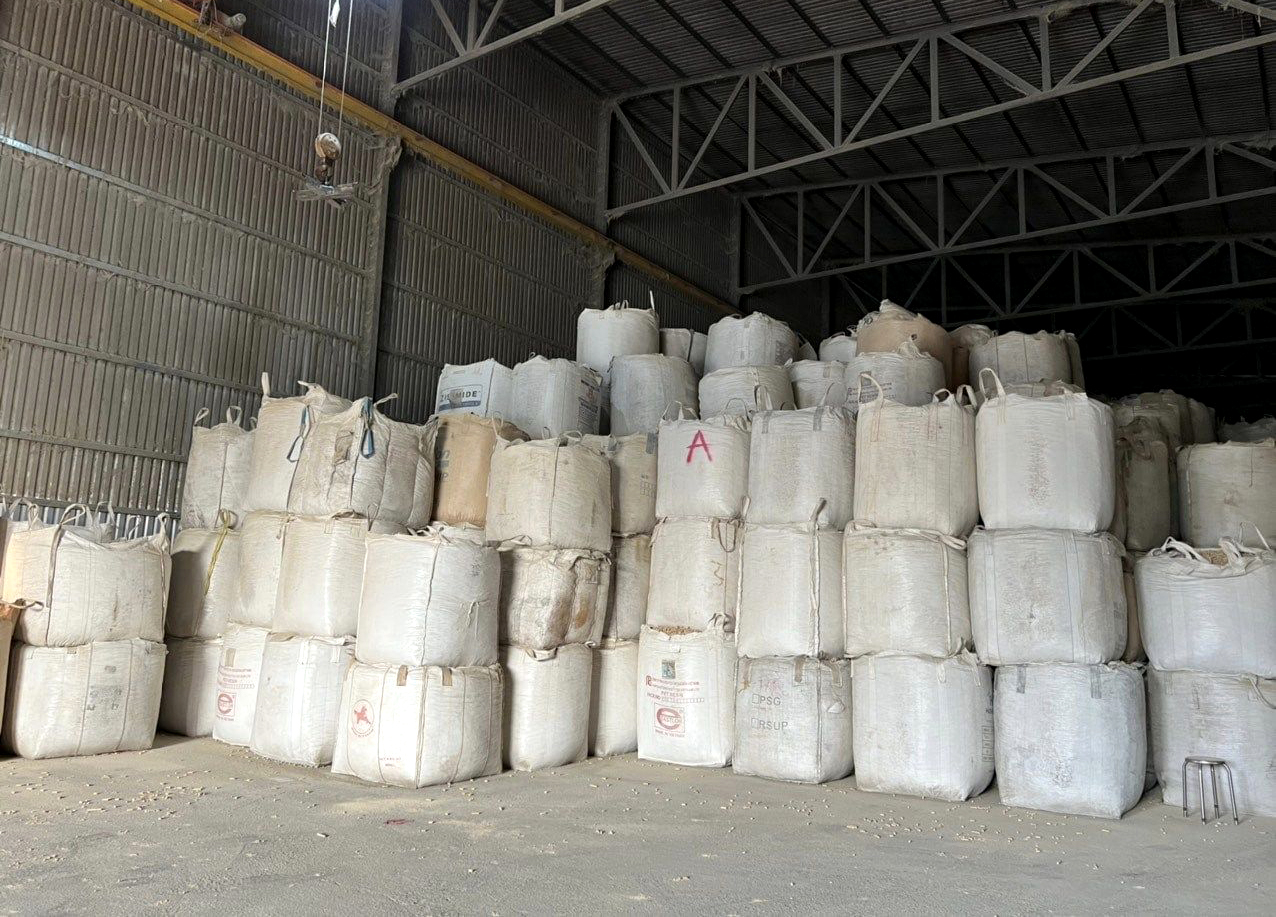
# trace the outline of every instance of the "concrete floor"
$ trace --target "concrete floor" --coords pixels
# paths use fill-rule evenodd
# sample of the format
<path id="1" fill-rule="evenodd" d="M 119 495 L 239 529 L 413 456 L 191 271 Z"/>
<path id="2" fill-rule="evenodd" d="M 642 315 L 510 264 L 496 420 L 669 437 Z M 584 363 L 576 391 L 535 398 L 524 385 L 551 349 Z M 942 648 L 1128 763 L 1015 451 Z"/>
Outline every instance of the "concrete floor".
<path id="1" fill-rule="evenodd" d="M 413 791 L 367 785 L 326 772 L 273 764 L 206 739 L 161 738 L 153 751 L 53 761 L 0 760 L 0 912 L 279 912 L 516 914 L 521 913 L 905 913 L 1150 912 L 1270 913 L 1276 885 L 1276 819 L 1255 818 L 1206 826 L 1161 803 L 1156 789 L 1121 822 L 1003 808 L 993 792 L 963 805 L 860 793 L 850 780 L 820 787 L 791 786 L 714 771 L 648 764 L 628 755 L 535 774 L 507 774 L 475 782 Z"/>

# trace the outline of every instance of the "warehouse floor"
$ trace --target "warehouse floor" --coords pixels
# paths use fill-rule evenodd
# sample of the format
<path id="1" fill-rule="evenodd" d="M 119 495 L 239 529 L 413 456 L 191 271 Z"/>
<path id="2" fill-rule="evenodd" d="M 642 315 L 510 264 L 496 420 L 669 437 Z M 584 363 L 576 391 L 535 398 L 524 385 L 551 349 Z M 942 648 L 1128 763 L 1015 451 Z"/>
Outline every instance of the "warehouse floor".
<path id="1" fill-rule="evenodd" d="M 1204 826 L 1161 803 L 1155 790 L 1121 823 L 1002 808 L 992 793 L 964 806 L 858 793 L 850 780 L 823 787 L 792 786 L 709 771 L 646 764 L 628 756 L 535 774 L 507 774 L 477 782 L 415 791 L 370 786 L 318 771 L 275 765 L 210 741 L 163 737 L 151 752 L 49 761 L 0 760 L 0 911 L 135 913 L 145 909 L 185 912 L 342 911 L 512 914 L 617 911 L 645 913 L 980 912 L 1205 911 L 1234 914 L 1267 911 L 1276 887 L 1276 818 Z"/>

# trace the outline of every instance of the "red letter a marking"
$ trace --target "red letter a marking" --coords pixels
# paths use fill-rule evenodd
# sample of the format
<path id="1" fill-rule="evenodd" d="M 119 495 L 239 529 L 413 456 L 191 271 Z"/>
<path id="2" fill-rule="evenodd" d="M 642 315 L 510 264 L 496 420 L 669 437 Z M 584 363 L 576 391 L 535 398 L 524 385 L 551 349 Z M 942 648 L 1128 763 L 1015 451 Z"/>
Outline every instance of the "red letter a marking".
<path id="1" fill-rule="evenodd" d="M 691 464 L 694 452 L 698 448 L 703 449 L 706 459 L 711 462 L 713 461 L 712 453 L 703 431 L 697 431 L 694 436 L 688 448 L 686 463 Z"/>

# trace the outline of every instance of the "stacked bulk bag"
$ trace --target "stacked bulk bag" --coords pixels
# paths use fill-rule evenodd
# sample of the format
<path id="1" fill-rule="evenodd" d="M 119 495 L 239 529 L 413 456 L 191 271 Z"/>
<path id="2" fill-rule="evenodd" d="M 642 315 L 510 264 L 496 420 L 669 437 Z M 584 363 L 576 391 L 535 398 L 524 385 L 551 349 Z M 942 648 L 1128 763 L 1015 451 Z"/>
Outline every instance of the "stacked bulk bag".
<path id="1" fill-rule="evenodd" d="M 577 318 L 576 362 L 597 372 L 601 377 L 604 389 L 611 382 L 612 361 L 621 356 L 660 353 L 659 319 L 655 309 L 630 308 L 627 300 L 601 309 L 584 309 Z"/>
<path id="2" fill-rule="evenodd" d="M 506 544 L 500 550 L 501 571 L 499 613 L 499 643 L 544 651 L 568 643 L 596 642 L 601 635 L 607 608 L 612 562 L 606 553 L 565 549 L 522 547 Z"/>
<path id="3" fill-rule="evenodd" d="M 652 433 L 616 437 L 586 436 L 582 442 L 606 458 L 610 469 L 611 493 L 611 531 L 617 535 L 651 534 L 656 521 L 656 501 L 658 468 L 657 455 L 658 438 Z"/>
<path id="4" fill-rule="evenodd" d="M 849 395 L 846 380 L 846 362 L 805 360 L 787 365 L 793 391 L 796 408 L 801 409 L 827 404 L 832 405 L 844 405 Z"/>
<path id="5" fill-rule="evenodd" d="M 1259 545 L 1253 531 L 1276 532 L 1276 441 L 1268 440 L 1257 443 L 1229 442 L 1188 446 L 1178 451 L 1177 462 L 1181 538 L 1195 547 L 1214 547 L 1226 537 L 1251 546 Z"/>
<path id="6" fill-rule="evenodd" d="M 1144 647 L 1138 602 L 1135 571 L 1135 558 L 1128 554 L 1123 560 L 1123 584 L 1127 610 L 1127 637 L 1125 650 L 1121 657 L 1121 661 L 1129 663 L 1147 663 L 1147 657 Z"/>
<path id="7" fill-rule="evenodd" d="M 637 706 L 635 696 L 638 660 L 638 639 L 604 638 L 594 650 L 589 725 L 589 754 L 600 757 L 630 753 L 637 750 Z"/>
<path id="8" fill-rule="evenodd" d="M 675 357 L 688 361 L 697 377 L 704 375 L 704 366 L 708 340 L 707 335 L 690 329 L 664 328 L 660 330 L 660 352 L 667 356 Z"/>
<path id="9" fill-rule="evenodd" d="M 906 340 L 891 351 L 861 351 L 847 365 L 846 378 L 849 401 L 853 407 L 870 402 L 878 395 L 900 404 L 914 406 L 925 405 L 931 401 L 935 393 L 945 388 L 945 371 L 941 362 L 931 355 L 923 352 L 911 341 Z M 862 383 L 870 376 L 876 384 L 872 389 Z"/>
<path id="10" fill-rule="evenodd" d="M 259 511 L 248 514 L 238 531 L 239 553 L 236 596 L 230 620 L 236 623 L 267 629 L 272 625 L 279 585 L 279 578 L 289 514 L 271 511 Z"/>
<path id="11" fill-rule="evenodd" d="M 494 775 L 501 771 L 501 737 L 504 678 L 498 665 L 449 667 L 369 664 L 355 661 L 349 668 L 343 685 L 332 763 L 333 772 L 357 777 L 365 781 L 414 788 Z"/>
<path id="12" fill-rule="evenodd" d="M 853 327 L 824 339 L 819 346 L 818 355 L 819 360 L 823 362 L 840 362 L 846 365 L 857 355 L 858 351 L 856 338 L 857 332 Z"/>
<path id="13" fill-rule="evenodd" d="M 677 419 L 665 419 L 661 424 L 658 439 L 658 468 L 656 496 L 656 517 L 663 518 L 678 516 L 694 516 L 733 519 L 742 513 L 748 486 L 748 467 L 751 444 L 750 423 L 747 417 L 725 415 L 703 419 L 687 418 L 685 414 Z"/>
<path id="14" fill-rule="evenodd" d="M 737 585 L 740 566 L 740 524 L 732 519 L 678 516 L 661 519 L 652 538 L 649 596 L 647 606 L 647 624 L 659 627 L 702 630 L 718 617 L 733 619 L 737 598 Z"/>
<path id="15" fill-rule="evenodd" d="M 1276 418 L 1267 416 L 1253 422 L 1249 422 L 1243 419 L 1237 422 L 1222 424 L 1220 442 L 1260 442 L 1267 440 L 1276 439 Z M 1211 442 L 1214 440 L 1206 440 L 1202 442 Z"/>
<path id="16" fill-rule="evenodd" d="M 165 628 L 168 636 L 185 639 L 214 639 L 223 634 L 236 609 L 240 582 L 240 533 L 233 530 L 234 517 L 223 510 L 219 526 L 212 528 L 186 528 L 178 533 L 172 544 L 170 581 Z"/>
<path id="17" fill-rule="evenodd" d="M 931 355 L 940 365 L 940 381 L 932 387 L 931 392 L 951 384 L 952 366 L 952 345 L 947 332 L 924 317 L 899 306 L 887 299 L 882 301 L 878 310 L 865 316 L 857 325 L 857 357 L 872 353 L 897 353 L 903 344 L 911 344 L 923 353 Z"/>
<path id="18" fill-rule="evenodd" d="M 989 341 L 993 336 L 992 330 L 986 326 L 977 324 L 969 324 L 950 330 L 949 336 L 953 349 L 953 361 L 951 387 L 955 389 L 963 385 L 970 384 L 974 378 L 970 370 L 970 357 L 975 348 Z"/>
<path id="19" fill-rule="evenodd" d="M 269 375 L 262 373 L 263 395 L 253 439 L 247 496 L 243 509 L 247 513 L 258 510 L 284 511 L 288 509 L 290 495 L 302 443 L 307 433 L 321 417 L 346 411 L 352 405 L 348 400 L 331 394 L 318 384 L 299 382 L 305 394 L 280 398 L 271 396 Z"/>
<path id="20" fill-rule="evenodd" d="M 1119 430 L 1117 440 L 1117 483 L 1115 516 L 1122 521 L 1124 529 L 1122 539 L 1127 549 L 1134 551 L 1148 551 L 1158 546 L 1171 536 L 1175 528 L 1176 473 L 1169 445 L 1160 429 L 1145 419 L 1140 418 Z"/>
<path id="21" fill-rule="evenodd" d="M 1076 386 L 1061 382 L 1034 382 L 1032 383 L 1019 383 L 1002 385 L 1005 393 L 1035 398 L 1039 398 L 1067 393 L 1079 393 L 1083 391 Z M 977 409 L 992 397 L 996 397 L 996 389 L 991 396 L 981 387 L 974 390 L 974 404 Z"/>
<path id="22" fill-rule="evenodd" d="M 651 537 L 640 534 L 613 538 L 613 559 L 609 599 L 602 631 L 602 637 L 622 640 L 637 640 L 641 626 L 646 621 L 651 568 Z"/>
<path id="23" fill-rule="evenodd" d="M 747 522 L 757 524 L 783 524 L 805 522 L 818 507 L 818 525 L 841 530 L 853 517 L 855 448 L 855 420 L 844 407 L 822 406 L 792 411 L 768 411 L 759 413 L 752 418 L 748 471 L 748 507 L 745 517 Z"/>
<path id="24" fill-rule="evenodd" d="M 280 566 L 278 594 L 271 630 L 280 633 L 330 638 L 350 637 L 356 633 L 367 538 L 371 522 L 358 516 L 341 515 L 324 517 L 294 517 L 287 523 Z"/>
<path id="25" fill-rule="evenodd" d="M 514 367 L 510 410 L 506 419 L 531 436 L 537 438 L 553 438 L 569 433 L 599 433 L 600 414 L 603 403 L 603 380 L 598 371 L 571 361 L 534 356 Z"/>
<path id="26" fill-rule="evenodd" d="M 735 733 L 736 647 L 728 619 L 718 614 L 701 630 L 693 631 L 682 627 L 644 626 L 639 639 L 637 681 L 637 746 L 640 759 L 695 766 L 721 767 L 731 763 Z"/>
<path id="27" fill-rule="evenodd" d="M 756 411 L 790 408 L 794 405 L 793 391 L 785 366 L 762 365 L 726 367 L 706 374 L 699 382 L 699 403 L 701 416 L 711 417 L 721 414 L 750 414 Z"/>
<path id="28" fill-rule="evenodd" d="M 1137 396 L 1129 396 L 1112 405 L 1115 423 L 1118 429 L 1130 426 L 1136 419 L 1142 419 L 1154 425 L 1164 434 L 1172 455 L 1184 444 L 1176 407 L 1171 403 L 1160 402 L 1147 404 L 1138 402 Z"/>
<path id="29" fill-rule="evenodd" d="M 209 409 L 203 408 L 196 415 L 183 483 L 180 522 L 182 528 L 215 527 L 223 511 L 239 519 L 247 500 L 254 434 L 241 426 L 242 409 L 236 406 L 228 409 L 223 423 L 204 428 L 200 423 L 211 415 Z"/>
<path id="30" fill-rule="evenodd" d="M 513 380 L 512 370 L 494 359 L 466 365 L 445 364 L 438 377 L 435 410 L 436 415 L 464 413 L 497 418 L 508 416 L 510 411 Z"/>
<path id="31" fill-rule="evenodd" d="M 301 636 L 296 634 L 272 633 L 266 640 L 262 658 L 249 748 L 254 754 L 282 762 L 306 766 L 324 766 L 331 763 L 336 739 L 343 679 L 353 658 L 353 641 L 346 637 Z"/>
<path id="32" fill-rule="evenodd" d="M 498 441 L 511 441 L 525 438 L 519 429 L 497 418 L 480 417 L 467 413 L 460 412 L 440 415 L 437 426 L 434 496 L 431 520 L 452 525 L 486 526 L 487 496 L 491 459 Z"/>
<path id="33" fill-rule="evenodd" d="M 220 637 L 209 639 L 188 639 L 170 636 L 166 643 L 167 651 L 162 682 L 162 693 L 158 717 L 159 728 L 166 732 L 189 736 L 207 736 L 212 734 L 217 712 L 217 683 L 219 666 L 223 651 L 223 642 Z"/>
<path id="34" fill-rule="evenodd" d="M 941 659 L 909 655 L 882 654 L 859 657 L 853 662 L 853 746 L 857 785 L 862 791 L 900 793 L 959 802 L 984 791 L 993 778 L 994 762 L 992 673 L 968 654 Z"/>
<path id="35" fill-rule="evenodd" d="M 1193 434 L 1192 438 L 1193 444 L 1203 444 L 1215 442 L 1217 438 L 1211 411 L 1206 405 L 1194 399 L 1187 399 Z M 1273 421 L 1272 428 L 1276 433 L 1276 421 Z"/>
<path id="36" fill-rule="evenodd" d="M 262 661 L 269 633 L 268 628 L 231 623 L 222 639 L 222 650 L 217 669 L 215 705 L 215 718 L 212 725 L 212 736 L 218 741 L 237 746 L 248 746 L 251 742 L 257 695 L 260 684 Z"/>
<path id="37" fill-rule="evenodd" d="M 1168 389 L 1164 389 L 1157 392 L 1146 392 L 1134 396 L 1138 403 L 1149 405 L 1162 405 L 1174 407 L 1174 416 L 1177 418 L 1181 444 L 1186 445 L 1194 444 L 1194 430 L 1189 403 L 1186 397 Z"/>
<path id="38" fill-rule="evenodd" d="M 969 355 L 969 372 L 971 380 L 979 380 L 985 368 L 993 371 L 1003 384 L 1054 382 L 1075 383 L 1067 334 L 1042 331 L 1032 334 L 1013 331 L 991 336 L 971 349 Z"/>
<path id="39" fill-rule="evenodd" d="M 501 658 L 507 682 L 503 715 L 503 744 L 505 763 L 514 770 L 530 771 L 573 763 L 584 759 L 588 753 L 590 698 L 593 652 L 580 642 L 543 650 L 504 645 Z"/>
<path id="40" fill-rule="evenodd" d="M 1120 662 L 1101 665 L 1060 664 L 1010 666 L 997 670 L 994 712 L 996 736 L 996 771 L 1001 801 L 1005 805 L 1116 819 L 1137 804 L 1144 792 L 1147 752 L 1147 729 L 1143 677 L 1137 668 Z"/>
<path id="41" fill-rule="evenodd" d="M 609 402 L 610 408 L 610 431 L 613 436 L 655 433 L 666 411 L 674 404 L 698 410 L 698 381 L 690 363 L 683 359 L 659 354 L 640 354 L 616 357 L 611 365 Z"/>
<path id="42" fill-rule="evenodd" d="M 492 461 L 488 493 L 487 537 L 490 542 L 515 541 L 522 544 L 607 552 L 611 543 L 611 471 L 607 459 L 575 438 L 563 438 L 516 443 L 498 442 Z"/>
<path id="43" fill-rule="evenodd" d="M 781 367 L 796 356 L 799 345 L 797 337 L 787 324 L 762 313 L 753 313 L 746 315 L 729 315 L 714 323 L 709 329 L 703 373 L 707 375 L 726 368 L 771 366 Z M 706 410 L 702 411 L 707 416 L 719 412 Z M 704 399 L 703 388 L 700 396 Z"/>
<path id="44" fill-rule="evenodd" d="M 13 632 L 21 609 L 16 606 L 0 603 L 0 724 L 4 720 L 5 701 Z"/>

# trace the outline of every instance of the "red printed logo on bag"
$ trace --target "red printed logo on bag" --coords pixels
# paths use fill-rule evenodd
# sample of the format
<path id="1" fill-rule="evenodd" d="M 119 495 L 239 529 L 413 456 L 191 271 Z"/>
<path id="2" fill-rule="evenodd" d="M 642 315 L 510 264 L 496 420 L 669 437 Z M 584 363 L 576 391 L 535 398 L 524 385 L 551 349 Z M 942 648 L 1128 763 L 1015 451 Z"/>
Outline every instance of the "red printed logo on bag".
<path id="1" fill-rule="evenodd" d="M 235 700 L 233 695 L 225 692 L 220 692 L 217 697 L 216 704 L 218 714 L 222 716 L 229 716 L 233 713 L 235 705 Z"/>
<path id="2" fill-rule="evenodd" d="M 367 700 L 357 700 L 352 709 L 352 717 L 351 730 L 357 737 L 364 737 L 371 733 L 374 727 L 373 714 L 373 708 Z"/>
<path id="3" fill-rule="evenodd" d="M 683 723 L 683 716 L 681 711 L 671 708 L 659 708 L 656 712 L 656 719 L 658 724 L 664 729 L 671 732 L 675 732 L 681 730 Z"/>

